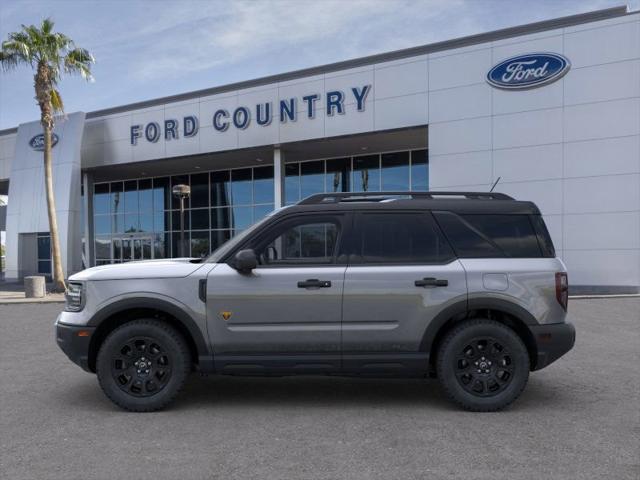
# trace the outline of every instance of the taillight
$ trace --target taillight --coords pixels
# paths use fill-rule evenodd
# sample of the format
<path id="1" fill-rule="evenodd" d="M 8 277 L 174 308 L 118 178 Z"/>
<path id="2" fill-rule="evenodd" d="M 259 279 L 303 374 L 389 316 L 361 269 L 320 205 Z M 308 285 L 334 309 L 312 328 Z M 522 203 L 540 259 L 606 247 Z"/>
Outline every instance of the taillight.
<path id="1" fill-rule="evenodd" d="M 567 311 L 568 301 L 568 277 L 566 272 L 556 272 L 555 276 L 556 296 L 558 302 L 565 311 Z"/>

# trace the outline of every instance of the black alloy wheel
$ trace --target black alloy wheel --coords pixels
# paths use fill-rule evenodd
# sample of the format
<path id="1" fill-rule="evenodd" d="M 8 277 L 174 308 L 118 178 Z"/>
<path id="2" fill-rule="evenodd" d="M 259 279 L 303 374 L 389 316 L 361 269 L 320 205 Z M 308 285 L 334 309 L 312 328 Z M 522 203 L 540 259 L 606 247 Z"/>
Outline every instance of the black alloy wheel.
<path id="1" fill-rule="evenodd" d="M 109 399 L 122 408 L 130 411 L 145 412 L 162 409 L 174 399 L 182 388 L 191 369 L 191 355 L 185 340 L 180 333 L 167 323 L 154 319 L 139 319 L 128 322 L 117 328 L 106 337 L 99 350 L 96 365 L 96 371 L 100 385 Z"/>
<path id="2" fill-rule="evenodd" d="M 436 369 L 439 380 L 445 392 L 449 398 L 466 410 L 483 412 L 501 410 L 516 400 L 526 386 L 530 369 L 530 361 L 528 351 L 522 340 L 515 331 L 498 321 L 485 319 L 464 320 L 446 334 L 437 351 Z"/>
<path id="3" fill-rule="evenodd" d="M 510 352 L 494 337 L 479 337 L 471 340 L 459 353 L 456 360 L 456 377 L 462 387 L 469 393 L 480 396 L 492 396 L 504 391 L 512 380 L 514 373 L 514 366 Z"/>
<path id="4" fill-rule="evenodd" d="M 170 354 L 162 346 L 158 338 L 138 336 L 127 340 L 112 356 L 111 373 L 115 382 L 123 392 L 138 397 L 144 397 L 153 395 L 162 390 L 170 381 L 172 361 Z"/>

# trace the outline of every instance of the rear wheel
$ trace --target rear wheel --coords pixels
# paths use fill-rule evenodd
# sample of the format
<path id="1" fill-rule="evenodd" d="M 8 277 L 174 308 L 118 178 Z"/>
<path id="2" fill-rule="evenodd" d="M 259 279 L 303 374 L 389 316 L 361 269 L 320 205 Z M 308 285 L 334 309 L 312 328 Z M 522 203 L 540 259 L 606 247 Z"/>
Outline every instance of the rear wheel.
<path id="1" fill-rule="evenodd" d="M 109 334 L 101 346 L 97 358 L 97 375 L 101 387 L 110 400 L 120 407 L 130 411 L 145 412 L 158 410 L 169 404 L 176 396 L 183 386 L 190 371 L 190 354 L 185 340 L 175 329 L 161 321 L 150 319 L 139 319 L 122 325 Z"/>
<path id="2" fill-rule="evenodd" d="M 530 366 L 529 357 L 526 347 L 518 335 L 510 328 L 494 320 L 478 319 L 463 322 L 452 329 L 445 337 L 438 351 L 437 362 L 438 377 L 446 394 L 455 402 L 465 409 L 473 411 L 496 411 L 506 407 L 519 397 L 527 382 Z"/>

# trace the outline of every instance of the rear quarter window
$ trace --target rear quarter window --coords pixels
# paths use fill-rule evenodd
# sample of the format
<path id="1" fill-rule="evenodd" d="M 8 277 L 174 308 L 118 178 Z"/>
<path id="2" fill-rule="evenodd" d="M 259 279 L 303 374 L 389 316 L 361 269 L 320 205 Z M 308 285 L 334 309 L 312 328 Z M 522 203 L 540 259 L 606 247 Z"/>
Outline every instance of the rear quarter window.
<path id="1" fill-rule="evenodd" d="M 435 217 L 455 250 L 458 256 L 462 258 L 537 258 L 545 256 L 541 248 L 536 230 L 529 215 L 523 214 L 455 214 L 451 212 L 434 212 Z"/>

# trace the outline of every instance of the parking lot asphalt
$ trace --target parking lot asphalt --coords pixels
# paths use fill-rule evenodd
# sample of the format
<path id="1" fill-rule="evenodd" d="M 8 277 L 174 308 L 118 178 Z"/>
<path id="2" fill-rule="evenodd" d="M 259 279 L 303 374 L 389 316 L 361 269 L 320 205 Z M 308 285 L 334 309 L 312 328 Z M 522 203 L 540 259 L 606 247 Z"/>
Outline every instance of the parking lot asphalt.
<path id="1" fill-rule="evenodd" d="M 435 380 L 323 378 L 315 377 L 257 378 L 203 377 L 194 374 L 176 403 L 166 411 L 148 414 L 126 413 L 113 406 L 102 393 L 94 376 L 80 370 L 55 346 L 53 320 L 63 306 L 55 304 L 0 305 L 0 478 L 5 479 L 309 479 L 427 479 L 450 478 L 485 479 L 639 479 L 640 471 L 640 298 L 571 300 L 570 317 L 578 329 L 575 349 L 547 369 L 532 374 L 523 396 L 506 412 L 484 414 L 459 411 L 443 397 Z"/>

